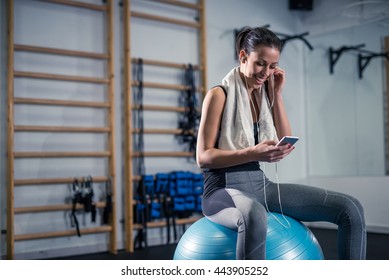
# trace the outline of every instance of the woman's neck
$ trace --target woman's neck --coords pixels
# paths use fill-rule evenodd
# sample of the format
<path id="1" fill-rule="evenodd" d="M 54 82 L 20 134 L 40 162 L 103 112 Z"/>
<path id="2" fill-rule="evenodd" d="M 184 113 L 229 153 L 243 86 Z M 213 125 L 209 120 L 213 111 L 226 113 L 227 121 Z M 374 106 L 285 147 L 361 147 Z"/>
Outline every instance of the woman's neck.
<path id="1" fill-rule="evenodd" d="M 242 67 L 240 67 L 240 72 L 239 70 L 240 77 L 250 97 L 254 90 L 253 86 L 252 88 L 247 81 L 247 78 L 246 78 L 244 73 L 242 71 Z"/>

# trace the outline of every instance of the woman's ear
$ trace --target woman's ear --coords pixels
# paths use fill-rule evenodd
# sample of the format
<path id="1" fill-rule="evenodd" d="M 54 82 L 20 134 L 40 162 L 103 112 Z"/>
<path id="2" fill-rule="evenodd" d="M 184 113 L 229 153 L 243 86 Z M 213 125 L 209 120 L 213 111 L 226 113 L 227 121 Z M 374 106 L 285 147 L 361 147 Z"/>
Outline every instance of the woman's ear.
<path id="1" fill-rule="evenodd" d="M 243 50 L 242 49 L 239 53 L 240 61 L 241 63 L 245 63 L 247 60 L 247 55 L 245 51 Z"/>

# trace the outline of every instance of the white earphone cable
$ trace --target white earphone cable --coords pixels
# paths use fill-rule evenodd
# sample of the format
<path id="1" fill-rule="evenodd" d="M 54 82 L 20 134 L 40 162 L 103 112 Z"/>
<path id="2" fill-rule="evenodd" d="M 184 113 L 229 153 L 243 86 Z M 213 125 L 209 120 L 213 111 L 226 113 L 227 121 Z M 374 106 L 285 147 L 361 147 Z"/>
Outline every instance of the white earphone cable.
<path id="1" fill-rule="evenodd" d="M 285 228 L 291 228 L 291 226 L 289 222 L 286 218 L 283 212 L 283 210 L 281 200 L 280 188 L 278 176 L 278 165 L 276 162 L 276 181 L 277 187 L 278 201 L 280 208 L 280 213 L 288 225 L 287 226 L 282 223 L 270 210 L 267 203 L 266 186 L 265 174 L 266 170 L 264 162 L 262 165 L 263 167 L 263 181 L 264 197 L 265 207 L 268 213 L 280 224 Z"/>
<path id="2" fill-rule="evenodd" d="M 266 180 L 265 175 L 266 171 L 265 164 L 264 162 L 262 163 L 263 169 L 262 171 L 263 177 L 264 201 L 266 210 L 269 214 L 285 228 L 290 228 L 291 226 L 289 222 L 284 215 L 281 201 L 280 188 L 278 172 L 278 162 L 275 163 L 276 173 L 276 181 L 278 197 L 278 201 L 280 208 L 281 215 L 288 225 L 284 225 L 269 209 L 267 202 L 266 187 Z M 255 123 L 257 131 L 257 141 L 259 144 L 259 128 L 260 116 L 260 112 L 257 112 L 255 105 L 252 99 L 250 94 L 248 93 L 251 104 L 253 106 L 253 110 L 255 115 Z M 269 105 L 269 111 L 270 113 L 274 105 L 275 98 L 274 89 L 274 77 L 275 76 L 271 75 L 270 80 L 271 86 L 269 86 L 269 90 L 271 91 L 273 99 Z M 246 71 L 247 67 L 245 67 L 244 72 L 244 77 L 247 93 L 248 91 L 248 87 L 246 75 Z M 261 88 L 261 94 L 263 94 L 262 87 Z"/>

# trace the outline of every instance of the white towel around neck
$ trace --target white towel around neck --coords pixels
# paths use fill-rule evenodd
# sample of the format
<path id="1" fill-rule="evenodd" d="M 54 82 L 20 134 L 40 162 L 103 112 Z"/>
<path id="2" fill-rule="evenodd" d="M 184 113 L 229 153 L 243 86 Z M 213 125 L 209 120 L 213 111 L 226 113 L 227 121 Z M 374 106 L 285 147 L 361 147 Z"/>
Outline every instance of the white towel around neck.
<path id="1" fill-rule="evenodd" d="M 218 146 L 220 149 L 231 150 L 237 150 L 247 148 L 255 145 L 254 138 L 254 125 L 250 107 L 250 101 L 245 84 L 243 82 L 240 76 L 240 68 L 236 67 L 227 74 L 221 82 L 227 93 L 226 101 L 221 124 L 221 128 Z M 274 126 L 273 118 L 269 106 L 269 101 L 265 92 L 264 88 L 262 88 L 262 99 L 260 112 L 259 131 L 259 142 L 266 140 L 271 140 L 278 141 L 276 130 Z"/>

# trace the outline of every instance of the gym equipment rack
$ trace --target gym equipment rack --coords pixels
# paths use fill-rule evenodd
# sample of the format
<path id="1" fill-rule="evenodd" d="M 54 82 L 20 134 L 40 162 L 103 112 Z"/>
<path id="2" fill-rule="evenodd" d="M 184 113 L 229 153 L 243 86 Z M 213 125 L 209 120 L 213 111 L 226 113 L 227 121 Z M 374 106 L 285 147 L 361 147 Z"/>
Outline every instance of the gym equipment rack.
<path id="1" fill-rule="evenodd" d="M 14 242 L 18 241 L 73 236 L 77 235 L 76 229 L 72 229 L 53 232 L 44 232 L 21 234 L 15 234 L 15 215 L 26 213 L 38 213 L 56 211 L 71 211 L 72 204 L 31 206 L 15 207 L 15 187 L 39 185 L 49 186 L 54 185 L 70 185 L 73 181 L 74 177 L 58 178 L 15 178 L 15 159 L 28 160 L 34 158 L 75 158 L 75 162 L 81 158 L 103 158 L 108 160 L 107 169 L 107 174 L 98 174 L 92 178 L 94 183 L 110 183 L 113 200 L 113 205 L 109 224 L 100 226 L 81 228 L 80 233 L 85 234 L 100 234 L 104 233 L 109 235 L 109 250 L 112 254 L 117 252 L 116 243 L 116 237 L 115 182 L 114 105 L 113 18 L 113 1 L 109 0 L 104 4 L 99 5 L 67 0 L 42 0 L 49 5 L 61 5 L 83 10 L 94 11 L 104 13 L 105 30 L 106 46 L 106 53 L 100 53 L 17 44 L 14 43 L 14 0 L 8 0 L 8 74 L 7 78 L 8 110 L 8 128 L 7 150 L 8 154 L 7 203 L 7 226 L 6 230 L 7 250 L 7 259 L 13 259 L 15 254 Z M 43 125 L 35 126 L 14 124 L 15 112 L 14 108 L 19 105 L 42 106 L 96 108 L 106 115 L 106 127 L 85 127 L 51 126 Z M 14 80 L 19 78 L 32 79 L 40 79 L 81 83 L 93 83 L 100 84 L 105 86 L 106 101 L 102 102 L 50 99 L 28 98 L 15 97 Z M 15 52 L 29 52 L 104 61 L 106 70 L 105 77 L 93 77 L 75 76 L 46 73 L 27 72 L 15 70 L 14 59 Z M 75 135 L 79 133 L 95 133 L 105 135 L 107 149 L 102 151 L 17 151 L 14 146 L 15 140 L 20 132 L 27 133 L 71 133 Z M 106 203 L 97 201 L 96 208 L 104 208 Z M 81 205 L 77 205 L 77 209 L 81 209 Z M 50 6 L 46 12 L 50 12 Z"/>
<path id="2" fill-rule="evenodd" d="M 188 63 L 177 63 L 166 61 L 162 61 L 144 58 L 140 59 L 131 56 L 131 44 L 130 40 L 131 24 L 131 18 L 141 18 L 153 22 L 166 23 L 174 27 L 181 26 L 197 29 L 198 36 L 199 65 L 194 65 L 193 69 L 200 72 L 200 81 L 196 91 L 201 93 L 203 99 L 207 85 L 206 58 L 205 7 L 205 0 L 200 0 L 195 4 L 181 1 L 161 0 L 146 1 L 151 3 L 154 2 L 160 5 L 169 5 L 177 8 L 195 10 L 198 16 L 195 21 L 189 21 L 157 15 L 149 13 L 139 12 L 131 10 L 131 0 L 124 0 L 123 8 L 124 28 L 124 55 L 125 59 L 124 68 L 124 75 L 125 83 L 124 87 L 125 101 L 125 158 L 124 162 L 125 166 L 125 222 L 126 242 L 125 249 L 130 252 L 134 252 L 134 230 L 142 229 L 142 224 L 134 224 L 134 212 L 133 207 L 136 202 L 134 200 L 134 182 L 141 180 L 139 174 L 133 174 L 133 160 L 137 157 L 193 157 L 194 153 L 185 151 L 136 151 L 133 147 L 133 134 L 140 133 L 139 129 L 133 128 L 132 121 L 132 117 L 134 110 L 138 110 L 143 108 L 144 111 L 177 112 L 185 112 L 187 108 L 174 106 L 145 105 L 140 108 L 134 105 L 132 99 L 132 88 L 139 85 L 138 81 L 134 80 L 131 76 L 132 72 L 132 65 L 136 64 L 140 62 L 144 65 L 150 65 L 163 68 L 173 68 L 186 70 Z M 143 88 L 153 88 L 164 89 L 174 91 L 182 91 L 188 89 L 185 85 L 158 83 L 146 81 L 142 82 Z M 180 134 L 183 130 L 168 128 L 146 128 L 142 130 L 144 134 Z M 165 221 L 156 221 L 147 223 L 147 228 L 163 227 L 167 225 Z M 177 224 L 185 224 L 192 223 L 198 219 L 196 218 L 177 219 Z"/>

